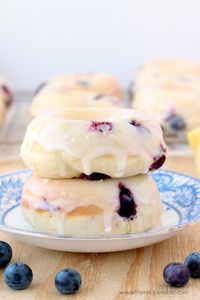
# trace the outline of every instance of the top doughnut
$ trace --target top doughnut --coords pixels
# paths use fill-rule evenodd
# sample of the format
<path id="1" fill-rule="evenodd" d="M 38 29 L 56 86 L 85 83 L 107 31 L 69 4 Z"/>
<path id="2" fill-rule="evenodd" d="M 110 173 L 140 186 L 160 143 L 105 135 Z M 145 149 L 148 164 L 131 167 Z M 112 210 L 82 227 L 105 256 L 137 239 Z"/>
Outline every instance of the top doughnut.
<path id="1" fill-rule="evenodd" d="M 37 117 L 28 126 L 21 148 L 21 156 L 24 162 L 36 175 L 49 178 L 70 178 L 79 177 L 83 174 L 90 175 L 93 173 L 101 173 L 109 176 L 113 178 L 127 177 L 139 174 L 143 174 L 161 167 L 165 160 L 166 147 L 163 138 L 162 131 L 158 122 L 146 114 L 129 109 L 119 108 L 79 108 L 64 110 L 60 116 L 50 114 Z"/>

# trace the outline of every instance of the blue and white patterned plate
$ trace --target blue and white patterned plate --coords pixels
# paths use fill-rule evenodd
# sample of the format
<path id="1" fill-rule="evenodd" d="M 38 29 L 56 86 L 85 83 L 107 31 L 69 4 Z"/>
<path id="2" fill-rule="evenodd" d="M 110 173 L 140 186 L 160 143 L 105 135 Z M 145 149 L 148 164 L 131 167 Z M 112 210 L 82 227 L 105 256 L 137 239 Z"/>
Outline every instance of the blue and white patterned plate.
<path id="1" fill-rule="evenodd" d="M 80 252 L 102 252 L 126 250 L 149 245 L 163 240 L 168 238 L 187 226 L 195 223 L 200 220 L 200 180 L 185 175 L 170 171 L 160 170 L 152 174 L 157 184 L 165 210 L 162 217 L 162 222 L 150 230 L 141 233 L 133 234 L 123 234 L 95 236 L 56 236 L 48 234 L 36 232 L 26 223 L 21 214 L 19 205 L 24 182 L 31 175 L 31 171 L 24 170 L 0 176 L 0 230 L 3 231 L 17 239 L 31 244 L 37 246 L 56 250 Z"/>

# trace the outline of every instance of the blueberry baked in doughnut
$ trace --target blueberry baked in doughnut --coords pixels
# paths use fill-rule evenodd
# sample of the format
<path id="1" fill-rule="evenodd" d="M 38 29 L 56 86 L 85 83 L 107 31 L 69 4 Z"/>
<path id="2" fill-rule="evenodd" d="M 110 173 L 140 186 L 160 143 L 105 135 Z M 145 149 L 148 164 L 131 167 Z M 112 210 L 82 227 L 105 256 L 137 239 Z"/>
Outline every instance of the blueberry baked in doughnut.
<path id="1" fill-rule="evenodd" d="M 84 177 L 77 179 L 45 179 L 34 175 L 29 178 L 24 186 L 21 203 L 22 212 L 26 220 L 38 231 L 54 234 L 67 235 L 98 235 L 116 233 L 124 234 L 144 231 L 156 225 L 160 219 L 163 209 L 158 191 L 156 185 L 151 176 L 147 175 L 140 175 L 128 178 L 114 179 L 110 178 L 102 179 L 99 173 L 99 181 L 97 174 L 94 180 Z"/>

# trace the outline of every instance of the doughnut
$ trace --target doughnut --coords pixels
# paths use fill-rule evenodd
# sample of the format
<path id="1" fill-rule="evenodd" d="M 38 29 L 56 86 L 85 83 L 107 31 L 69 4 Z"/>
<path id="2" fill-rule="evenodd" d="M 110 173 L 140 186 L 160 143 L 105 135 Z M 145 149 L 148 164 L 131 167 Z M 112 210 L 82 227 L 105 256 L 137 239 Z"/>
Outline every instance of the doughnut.
<path id="1" fill-rule="evenodd" d="M 160 76 L 154 77 L 150 75 L 146 75 L 148 76 L 142 76 L 138 78 L 135 82 L 135 86 L 134 84 L 132 87 L 131 93 L 136 93 L 141 90 L 154 88 L 162 89 L 170 91 L 189 92 L 194 93 L 200 93 L 200 77 L 198 78 L 194 78 L 191 76 L 180 76 L 171 78 L 170 76 Z"/>
<path id="2" fill-rule="evenodd" d="M 127 177 L 139 174 L 145 174 L 150 171 L 160 168 L 164 163 L 166 156 L 166 146 L 164 142 L 161 127 L 157 121 L 147 114 L 129 109 L 121 108 L 96 108 L 73 108 L 63 111 L 58 115 L 49 114 L 41 115 L 32 120 L 27 129 L 24 140 L 21 147 L 21 156 L 26 166 L 32 170 L 37 176 L 52 178 L 73 178 L 78 177 L 82 174 L 90 175 L 95 172 L 105 174 L 113 178 Z"/>
<path id="3" fill-rule="evenodd" d="M 121 99 L 123 95 L 122 89 L 116 79 L 112 75 L 101 73 L 85 73 L 81 74 L 75 74 L 55 77 L 48 81 L 41 84 L 37 89 L 35 93 L 35 96 L 44 91 L 49 93 L 54 92 L 62 94 L 65 94 L 70 91 L 90 92 L 94 92 L 94 93 L 113 96 Z"/>
<path id="4" fill-rule="evenodd" d="M 1 94 L 0 97 L 0 125 L 2 125 L 5 119 L 6 113 L 6 109 L 4 100 L 1 98 Z"/>
<path id="5" fill-rule="evenodd" d="M 34 98 L 31 105 L 30 112 L 32 116 L 36 116 L 45 113 L 50 112 L 54 112 L 73 107 L 100 107 L 123 106 L 122 100 L 113 96 L 105 95 L 98 93 L 90 92 L 74 91 L 63 93 L 51 92 L 51 93 L 43 91 L 37 94 Z"/>
<path id="6" fill-rule="evenodd" d="M 176 134 L 192 129 L 200 125 L 200 93 L 183 92 L 183 91 L 163 89 L 151 88 L 145 88 L 147 89 L 142 89 L 135 92 L 135 96 L 132 104 L 132 108 L 145 111 L 157 117 L 161 125 L 168 133 L 173 132 Z"/>
<path id="7" fill-rule="evenodd" d="M 156 225 L 160 219 L 163 209 L 158 190 L 154 181 L 150 175 L 140 175 L 132 177 L 120 179 L 90 180 L 82 178 L 78 179 L 49 179 L 38 177 L 33 174 L 26 182 L 24 186 L 21 201 L 21 209 L 24 217 L 31 226 L 38 231 L 48 233 L 60 235 L 93 235 L 117 233 L 122 234 L 144 231 Z"/>
<path id="8" fill-rule="evenodd" d="M 135 81 L 130 90 L 130 97 L 132 101 L 132 105 L 133 109 L 137 109 L 148 112 L 158 119 L 163 129 L 166 138 L 172 136 L 177 137 L 179 141 L 186 141 L 186 131 L 194 128 L 200 125 L 200 121 L 199 117 L 200 111 L 200 64 L 189 60 L 177 59 L 178 60 L 169 59 L 164 60 L 151 61 L 138 70 Z"/>
<path id="9" fill-rule="evenodd" d="M 151 75 L 155 77 L 158 76 L 165 76 L 167 75 L 172 77 L 185 76 L 191 75 L 192 76 L 200 76 L 200 64 L 194 61 L 185 59 L 159 59 L 161 60 L 156 60 L 145 63 L 142 67 L 140 67 L 137 73 L 137 77 L 139 77 L 143 75 Z"/>

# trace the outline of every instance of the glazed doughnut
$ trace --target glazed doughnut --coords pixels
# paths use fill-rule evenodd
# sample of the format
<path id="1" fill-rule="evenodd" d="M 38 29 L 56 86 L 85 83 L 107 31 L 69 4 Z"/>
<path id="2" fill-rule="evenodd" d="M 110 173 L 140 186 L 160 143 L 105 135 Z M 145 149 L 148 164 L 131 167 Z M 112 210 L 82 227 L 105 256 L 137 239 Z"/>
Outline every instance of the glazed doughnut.
<path id="1" fill-rule="evenodd" d="M 155 116 L 159 121 L 163 129 L 164 134 L 168 141 L 172 138 L 177 141 L 186 141 L 186 131 L 194 128 L 200 125 L 200 121 L 199 117 L 200 111 L 200 64 L 189 60 L 180 60 L 167 59 L 165 60 L 159 60 L 148 63 L 138 70 L 134 84 L 131 88 L 130 93 L 133 108 L 148 112 Z"/>
<path id="2" fill-rule="evenodd" d="M 36 116 L 48 112 L 54 112 L 73 107 L 100 107 L 123 106 L 121 99 L 110 96 L 92 92 L 72 91 L 67 93 L 63 93 L 51 92 L 51 93 L 43 91 L 37 94 L 34 98 L 31 105 L 30 111 L 31 115 Z"/>
<path id="3" fill-rule="evenodd" d="M 155 88 L 164 89 L 170 91 L 196 92 L 200 93 L 200 64 L 192 61 L 186 60 L 179 60 L 168 59 L 164 60 L 160 60 L 154 61 L 147 63 L 137 71 L 133 86 L 131 84 L 130 93 L 133 97 L 135 93 L 139 92 L 144 89 Z M 131 99 L 133 98 L 131 95 Z"/>
<path id="4" fill-rule="evenodd" d="M 49 93 L 54 92 L 62 94 L 65 94 L 71 91 L 89 92 L 93 92 L 99 94 L 108 95 L 116 97 L 121 99 L 123 95 L 122 89 L 116 79 L 112 75 L 101 73 L 86 73 L 84 74 L 75 74 L 56 77 L 40 85 L 36 91 L 35 95 L 44 91 Z"/>
<path id="5" fill-rule="evenodd" d="M 195 77 L 195 76 L 199 77 L 200 75 L 200 64 L 194 61 L 185 59 L 163 59 L 159 60 L 156 60 L 146 63 L 141 67 L 139 69 L 137 73 L 137 77 L 139 77 L 145 75 L 150 75 L 155 77 L 158 76 L 169 76 L 173 77 L 173 76 L 177 78 L 179 76 L 186 76 L 190 75 Z"/>
<path id="6" fill-rule="evenodd" d="M 156 77 L 149 75 L 145 76 L 141 76 L 136 79 L 135 83 L 132 87 L 132 88 L 131 92 L 136 93 L 141 90 L 153 88 L 154 89 L 156 88 L 171 91 L 187 92 L 196 93 L 200 93 L 200 77 L 198 78 L 194 78 L 191 76 L 180 76 L 171 78 L 170 76 L 156 76 Z"/>
<path id="7" fill-rule="evenodd" d="M 158 169 L 164 163 L 166 148 L 163 138 L 162 131 L 158 122 L 146 114 L 129 109 L 121 108 L 76 108 L 63 111 L 59 116 L 51 114 L 43 115 L 37 117 L 28 126 L 21 148 L 21 156 L 26 166 L 32 170 L 36 175 L 51 178 L 71 178 L 78 177 L 83 173 L 88 175 L 96 172 L 108 175 L 113 178 L 127 177 L 139 174 L 145 174 L 150 170 Z"/>
<path id="8" fill-rule="evenodd" d="M 144 231 L 154 226 L 159 220 L 163 210 L 158 191 L 156 185 L 151 176 L 145 175 L 140 175 L 121 179 L 111 179 L 91 181 L 86 179 L 64 179 L 60 180 L 50 179 L 46 179 L 35 176 L 30 177 L 24 185 L 21 202 L 21 206 L 22 212 L 26 220 L 38 231 L 60 235 L 90 235 L 118 233 L 122 234 L 127 233 Z"/>
<path id="9" fill-rule="evenodd" d="M 135 96 L 132 105 L 134 109 L 142 110 L 150 113 L 158 118 L 163 128 L 168 132 L 172 131 L 175 133 L 192 129 L 200 125 L 200 93 L 183 92 L 183 91 L 163 89 L 149 88 L 145 88 L 147 89 L 142 89 L 135 92 Z"/>

